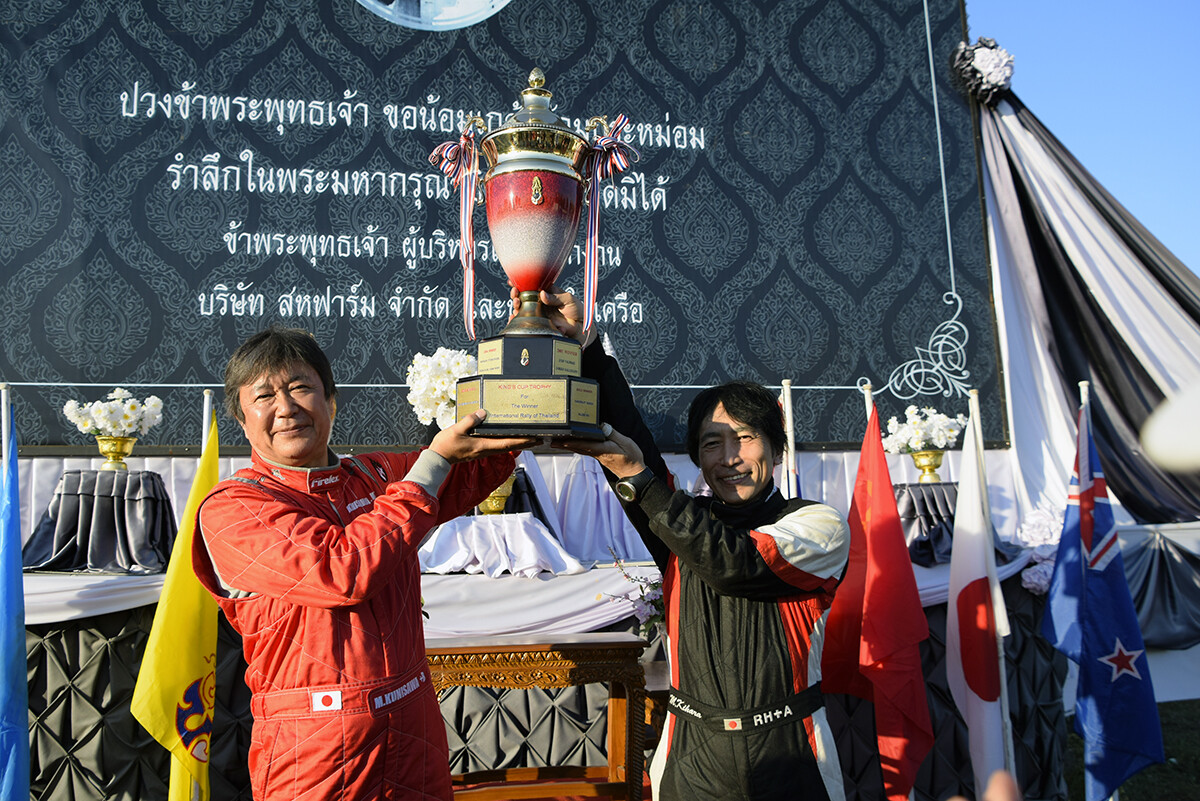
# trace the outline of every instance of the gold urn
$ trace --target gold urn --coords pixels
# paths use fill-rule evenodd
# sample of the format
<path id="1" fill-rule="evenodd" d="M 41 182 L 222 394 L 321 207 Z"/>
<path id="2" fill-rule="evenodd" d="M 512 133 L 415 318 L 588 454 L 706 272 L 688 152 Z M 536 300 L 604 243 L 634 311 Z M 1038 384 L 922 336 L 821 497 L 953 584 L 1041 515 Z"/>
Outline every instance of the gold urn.
<path id="1" fill-rule="evenodd" d="M 921 471 L 917 483 L 938 483 L 943 481 L 936 471 L 943 464 L 944 450 L 921 450 L 910 454 L 917 468 Z"/>
<path id="2" fill-rule="evenodd" d="M 479 511 L 483 514 L 503 514 L 507 501 L 513 490 L 516 475 L 515 470 L 486 498 L 479 505 Z"/>
<path id="3" fill-rule="evenodd" d="M 128 470 L 127 464 L 123 460 L 131 455 L 134 445 L 137 441 L 136 437 L 103 436 L 99 435 L 95 437 L 100 454 L 107 459 L 101 466 L 99 470 Z"/>

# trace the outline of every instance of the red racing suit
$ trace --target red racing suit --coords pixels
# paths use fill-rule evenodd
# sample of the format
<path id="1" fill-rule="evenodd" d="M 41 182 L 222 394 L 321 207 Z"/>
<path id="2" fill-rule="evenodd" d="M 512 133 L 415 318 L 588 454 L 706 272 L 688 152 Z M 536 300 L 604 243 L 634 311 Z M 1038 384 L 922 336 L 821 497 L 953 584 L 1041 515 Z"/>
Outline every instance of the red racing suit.
<path id="1" fill-rule="evenodd" d="M 505 455 L 454 465 L 436 497 L 406 477 L 418 454 L 373 453 L 342 459 L 331 467 L 306 469 L 272 465 L 254 453 L 251 466 L 217 485 L 199 508 L 193 552 L 193 569 L 242 638 L 254 719 L 248 762 L 255 801 L 350 801 L 382 799 L 389 801 L 448 801 L 452 798 L 446 732 L 428 670 L 420 611 L 419 543 L 434 526 L 469 511 L 514 470 L 515 458 Z"/>

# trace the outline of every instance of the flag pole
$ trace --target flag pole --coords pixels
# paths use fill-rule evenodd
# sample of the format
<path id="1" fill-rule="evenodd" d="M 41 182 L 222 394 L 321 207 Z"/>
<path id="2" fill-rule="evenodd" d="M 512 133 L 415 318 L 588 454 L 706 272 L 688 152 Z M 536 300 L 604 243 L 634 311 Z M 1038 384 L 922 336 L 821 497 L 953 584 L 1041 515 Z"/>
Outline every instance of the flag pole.
<path id="1" fill-rule="evenodd" d="M 1090 398 L 1090 382 L 1086 380 L 1078 381 L 1081 408 L 1085 409 L 1090 421 L 1090 410 L 1089 406 Z M 1119 801 L 1119 790 L 1114 790 L 1112 794 L 1108 797 L 1107 801 Z M 1077 447 L 1077 461 L 1079 457 L 1079 450 Z M 1085 767 L 1085 778 L 1086 776 L 1086 765 Z"/>
<path id="2" fill-rule="evenodd" d="M 792 383 L 790 379 L 782 379 L 783 412 L 786 441 L 785 457 L 786 461 L 783 473 L 786 497 L 790 499 L 797 496 L 795 457 L 795 445 L 792 398 Z"/>
<path id="3" fill-rule="evenodd" d="M 10 446 L 10 437 L 11 435 L 9 423 L 10 411 L 10 386 L 6 381 L 0 384 L 0 420 L 4 421 L 0 427 L 2 430 L 2 442 L 0 442 L 0 464 L 7 464 L 8 453 Z"/>
<path id="4" fill-rule="evenodd" d="M 208 444 L 209 430 L 212 422 L 213 400 L 213 390 L 206 388 L 203 392 L 202 415 L 200 446 L 200 452 L 202 457 Z M 202 789 L 199 782 L 188 772 L 191 801 L 202 801 Z"/>
<path id="5" fill-rule="evenodd" d="M 1006 770 L 1015 777 L 1015 757 L 1008 697 L 1004 638 L 1010 633 L 1005 614 L 1003 624 L 997 615 L 996 635 L 1002 730 Z M 969 390 L 969 422 L 976 445 L 975 452 L 977 464 L 972 466 L 962 465 L 960 469 L 976 468 L 979 476 L 987 477 L 978 394 L 978 388 Z M 989 583 L 995 593 L 1000 594 L 998 577 L 995 570 L 994 545 L 987 549 L 986 567 Z M 988 530 L 989 540 L 992 534 L 990 501 L 986 480 L 981 488 L 980 497 Z M 1002 596 L 992 603 L 994 609 L 1005 609 Z"/>
<path id="6" fill-rule="evenodd" d="M 209 430 L 212 419 L 213 399 L 213 390 L 206 388 L 203 392 L 201 433 L 200 442 L 200 452 L 202 456 L 208 444 Z M 187 771 L 190 791 L 189 796 L 190 801 L 202 801 L 202 792 L 200 783 Z M 175 758 L 173 754 L 171 758 L 173 762 Z"/>
<path id="7" fill-rule="evenodd" d="M 868 381 L 863 385 L 862 389 L 864 397 L 865 411 L 866 416 L 869 423 L 874 406 L 873 397 L 873 391 L 872 384 Z"/>
<path id="8" fill-rule="evenodd" d="M 201 428 L 200 449 L 202 454 L 207 444 L 207 440 L 212 416 L 213 402 L 213 389 L 205 389 L 203 392 L 203 403 Z"/>

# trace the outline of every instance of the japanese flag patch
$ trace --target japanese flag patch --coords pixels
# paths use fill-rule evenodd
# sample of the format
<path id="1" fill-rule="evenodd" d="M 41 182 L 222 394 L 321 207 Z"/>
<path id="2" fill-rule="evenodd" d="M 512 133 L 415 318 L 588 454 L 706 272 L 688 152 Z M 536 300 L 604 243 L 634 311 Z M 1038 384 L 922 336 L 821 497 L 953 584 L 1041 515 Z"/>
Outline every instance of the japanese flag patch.
<path id="1" fill-rule="evenodd" d="M 312 711 L 330 711 L 342 709 L 342 695 L 341 691 L 333 690 L 335 691 L 321 691 L 312 693 Z"/>

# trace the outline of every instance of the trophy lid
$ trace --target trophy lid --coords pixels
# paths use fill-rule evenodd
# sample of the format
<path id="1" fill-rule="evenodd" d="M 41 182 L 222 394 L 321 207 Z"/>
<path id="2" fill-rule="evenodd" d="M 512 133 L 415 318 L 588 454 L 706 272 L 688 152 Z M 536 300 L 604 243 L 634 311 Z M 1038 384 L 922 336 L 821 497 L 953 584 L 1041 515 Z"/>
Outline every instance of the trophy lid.
<path id="1" fill-rule="evenodd" d="M 566 128 L 565 124 L 554 111 L 550 109 L 551 92 L 544 88 L 546 74 L 536 66 L 529 75 L 529 86 L 520 93 L 522 106 L 505 120 L 499 129 L 527 126 L 542 126 Z"/>
<path id="2" fill-rule="evenodd" d="M 491 166 L 485 180 L 508 171 L 532 169 L 543 169 L 568 175 L 581 179 L 589 149 L 586 138 L 572 129 L 550 108 L 551 92 L 544 88 L 545 76 L 541 69 L 535 67 L 528 76 L 529 86 L 521 92 L 521 106 L 500 125 L 485 135 L 480 142 L 480 148 Z"/>

